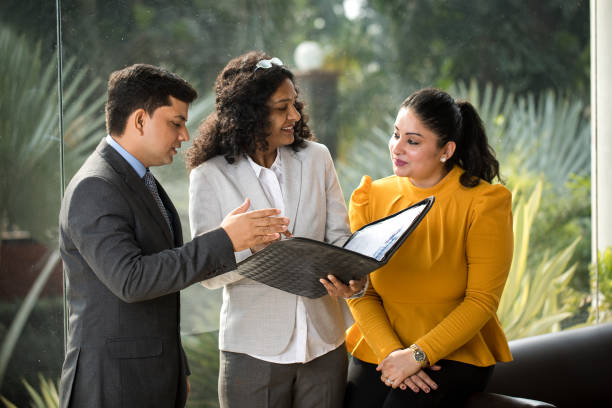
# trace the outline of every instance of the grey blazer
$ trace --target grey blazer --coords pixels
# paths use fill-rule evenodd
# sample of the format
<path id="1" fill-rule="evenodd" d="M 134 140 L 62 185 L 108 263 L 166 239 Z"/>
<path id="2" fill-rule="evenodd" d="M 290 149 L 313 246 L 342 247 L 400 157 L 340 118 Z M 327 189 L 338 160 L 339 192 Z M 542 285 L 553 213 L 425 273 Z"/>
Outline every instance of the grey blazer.
<path id="1" fill-rule="evenodd" d="M 297 296 L 243 277 L 234 271 L 201 282 L 208 288 L 224 288 L 220 322 L 219 349 L 226 351 L 263 355 L 277 355 L 285 349 L 289 342 L 294 329 Z M 307 147 L 295 152 L 286 146 L 280 149 L 283 166 L 283 177 L 281 181 L 286 209 L 286 214 L 290 219 L 289 230 L 296 236 L 306 237 L 339 245 L 343 244 L 350 234 L 347 211 L 330 154 L 324 145 L 307 141 Z M 190 173 L 190 223 L 192 235 L 197 236 L 220 222 L 222 215 L 239 206 L 246 197 L 250 198 L 252 209 L 266 208 L 271 206 L 247 159 L 241 156 L 231 165 L 220 155 L 200 165 Z M 331 344 L 340 341 L 353 320 L 344 300 L 326 295 L 317 299 L 304 298 L 308 316 L 323 340 Z M 250 250 L 236 253 L 237 262 L 250 256 Z"/>
<path id="2" fill-rule="evenodd" d="M 235 268 L 232 243 L 221 228 L 202 235 L 182 247 L 180 218 L 164 190 L 158 185 L 160 195 L 173 220 L 173 236 L 155 201 L 133 168 L 110 146 L 103 140 L 74 177 L 67 188 L 60 211 L 60 249 L 67 281 L 67 295 L 69 310 L 69 334 L 60 387 L 60 407 L 183 407 L 186 399 L 185 377 L 189 372 L 179 333 L 179 290 L 191 284 Z"/>

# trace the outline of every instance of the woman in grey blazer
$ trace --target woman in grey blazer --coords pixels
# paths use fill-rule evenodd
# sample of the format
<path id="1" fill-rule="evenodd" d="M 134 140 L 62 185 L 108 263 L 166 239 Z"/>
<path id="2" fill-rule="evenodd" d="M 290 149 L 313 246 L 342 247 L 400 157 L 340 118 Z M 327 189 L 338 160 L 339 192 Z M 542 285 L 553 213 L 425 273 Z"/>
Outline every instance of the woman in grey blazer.
<path id="1" fill-rule="evenodd" d="M 325 146 L 314 142 L 294 85 L 294 76 L 279 60 L 258 52 L 251 52 L 230 61 L 218 76 L 215 86 L 217 108 L 200 126 L 199 135 L 187 153 L 190 176 L 190 223 L 192 234 L 197 236 L 218 225 L 224 214 L 249 198 L 253 209 L 272 207 L 279 208 L 290 220 L 289 231 L 295 235 L 341 245 L 350 235 L 346 208 L 330 154 Z M 348 362 L 343 333 L 353 321 L 343 298 L 363 289 L 364 282 L 352 282 L 347 286 L 332 278 L 324 283 L 330 294 L 317 299 L 305 298 L 273 288 L 243 277 L 235 271 L 201 282 L 208 288 L 223 288 L 219 342 L 220 354 L 219 399 L 222 408 L 248 407 L 342 407 Z M 261 247 L 235 253 L 237 261 L 241 261 Z"/>

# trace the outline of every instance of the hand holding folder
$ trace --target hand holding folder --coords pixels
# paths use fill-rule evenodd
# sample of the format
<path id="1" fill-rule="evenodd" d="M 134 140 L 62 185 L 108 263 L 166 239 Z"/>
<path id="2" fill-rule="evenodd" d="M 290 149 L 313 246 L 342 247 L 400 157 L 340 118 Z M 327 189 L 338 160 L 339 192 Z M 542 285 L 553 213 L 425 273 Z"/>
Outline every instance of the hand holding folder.
<path id="1" fill-rule="evenodd" d="M 353 233 L 342 248 L 336 246 L 307 238 L 297 237 L 275 242 L 238 264 L 237 272 L 242 275 L 275 288 L 310 298 L 317 298 L 326 294 L 326 290 L 318 280 L 332 274 L 347 284 L 351 279 L 357 280 L 387 263 L 392 256 L 423 219 L 436 199 L 432 196 L 401 211 L 366 225 Z"/>

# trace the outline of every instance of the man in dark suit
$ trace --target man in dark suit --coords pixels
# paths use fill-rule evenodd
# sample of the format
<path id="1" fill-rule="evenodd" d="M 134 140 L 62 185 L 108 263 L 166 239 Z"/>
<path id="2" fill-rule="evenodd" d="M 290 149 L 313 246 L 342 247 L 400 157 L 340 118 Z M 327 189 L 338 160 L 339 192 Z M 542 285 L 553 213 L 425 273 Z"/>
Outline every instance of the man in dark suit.
<path id="1" fill-rule="evenodd" d="M 181 344 L 179 325 L 180 318 L 179 291 L 193 283 L 230 271 L 236 267 L 234 253 L 279 238 L 278 232 L 286 231 L 288 219 L 274 216 L 280 211 L 272 209 L 248 212 L 249 200 L 225 217 L 219 228 L 210 231 L 183 245 L 179 216 L 167 195 L 149 171 L 149 167 L 171 163 L 182 142 L 190 139 L 186 127 L 188 107 L 198 94 L 189 84 L 177 75 L 149 65 L 138 64 L 112 73 L 109 80 L 106 116 L 108 134 L 70 182 L 63 199 L 60 214 L 60 248 L 65 270 L 69 311 L 69 335 L 60 388 L 61 407 L 184 407 L 188 392 L 188 364 Z"/>

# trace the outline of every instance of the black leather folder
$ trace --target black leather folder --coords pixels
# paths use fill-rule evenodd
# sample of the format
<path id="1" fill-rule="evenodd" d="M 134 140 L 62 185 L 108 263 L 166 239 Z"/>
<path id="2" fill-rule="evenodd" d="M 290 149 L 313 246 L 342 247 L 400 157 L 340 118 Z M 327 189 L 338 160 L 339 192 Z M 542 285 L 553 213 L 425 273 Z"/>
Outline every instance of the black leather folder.
<path id="1" fill-rule="evenodd" d="M 317 298 L 328 293 L 319 280 L 331 274 L 346 283 L 353 279 L 358 279 L 385 265 L 425 216 L 436 199 L 432 196 L 396 213 L 366 225 L 353 233 L 342 248 L 323 242 L 301 237 L 295 237 L 275 242 L 238 264 L 237 271 L 244 276 L 278 289 L 309 298 Z"/>

